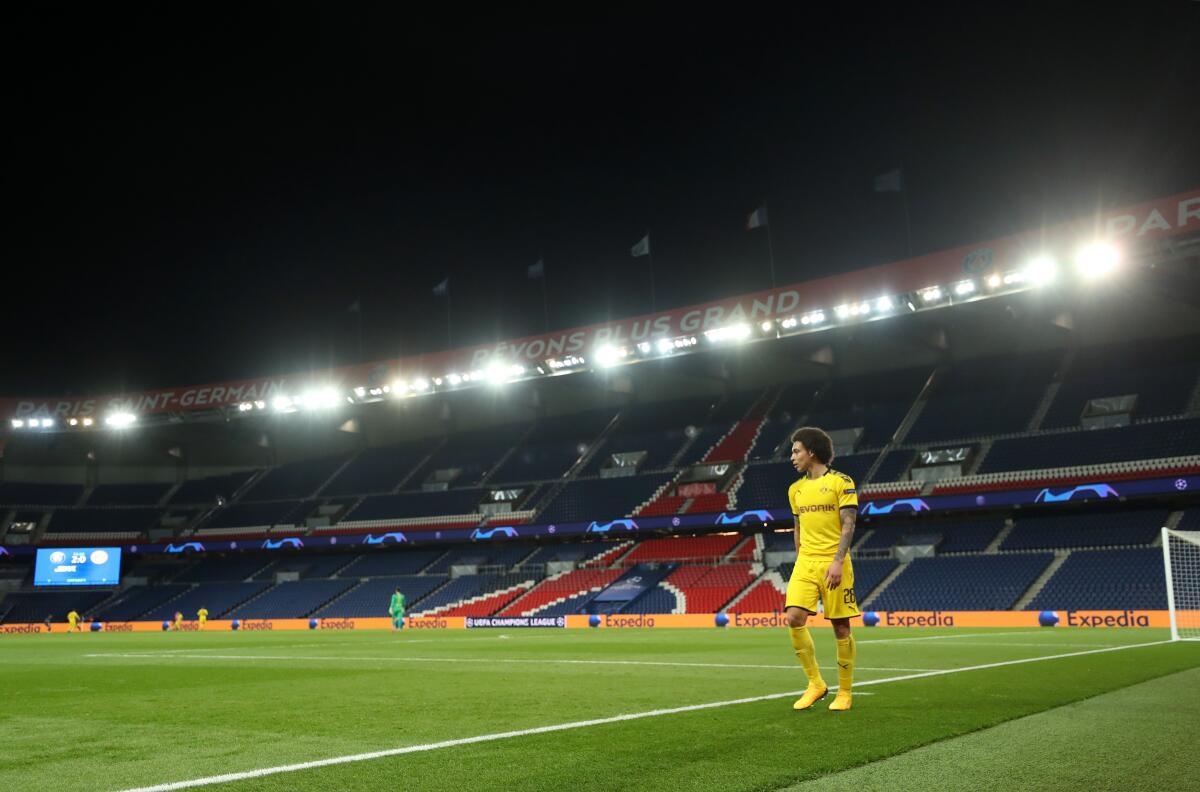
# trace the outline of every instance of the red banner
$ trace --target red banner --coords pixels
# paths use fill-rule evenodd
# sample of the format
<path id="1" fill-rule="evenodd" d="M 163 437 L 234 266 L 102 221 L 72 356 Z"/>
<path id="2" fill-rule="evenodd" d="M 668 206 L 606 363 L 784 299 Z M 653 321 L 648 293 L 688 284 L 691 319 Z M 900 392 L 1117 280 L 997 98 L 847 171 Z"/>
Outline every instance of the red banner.
<path id="1" fill-rule="evenodd" d="M 1064 244 L 1099 238 L 1126 245 L 1200 230 L 1200 189 L 1105 213 L 1060 227 L 1015 235 L 836 276 L 672 310 L 446 352 L 294 375 L 122 394 L 69 398 L 0 398 L 0 416 L 15 418 L 82 418 L 121 412 L 145 415 L 226 407 L 284 396 L 296 397 L 308 389 L 334 388 L 341 394 L 355 387 L 383 387 L 399 379 L 430 378 L 481 371 L 495 362 L 532 368 L 549 359 L 588 354 L 604 344 L 629 344 L 691 335 L 733 323 L 783 319 L 819 309 L 829 311 L 835 306 L 915 291 L 997 271 L 1016 269 L 1051 239 Z"/>

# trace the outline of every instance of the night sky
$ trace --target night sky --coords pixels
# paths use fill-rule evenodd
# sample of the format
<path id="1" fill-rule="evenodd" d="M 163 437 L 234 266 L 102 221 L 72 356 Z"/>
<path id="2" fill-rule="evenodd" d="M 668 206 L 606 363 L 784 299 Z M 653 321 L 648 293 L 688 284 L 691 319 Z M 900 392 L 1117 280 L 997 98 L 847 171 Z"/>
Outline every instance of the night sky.
<path id="1" fill-rule="evenodd" d="M 930 252 L 1200 186 L 1200 3 L 1180 0 L 1138 6 L 966 4 L 936 14 L 911 6 L 824 19 L 804 4 L 792 15 L 753 5 L 725 5 L 716 16 L 678 8 L 563 24 L 512 17 L 441 19 L 353 16 L 292 6 L 220 17 L 116 16 L 13 19 L 10 32 L 22 45 L 8 56 L 6 192 L 10 202 L 3 395 L 57 395 L 169 386 L 299 371 L 358 359 L 357 316 L 346 309 L 360 300 L 366 360 L 446 348 L 445 304 L 429 291 L 449 276 L 456 346 L 541 331 L 541 284 L 526 279 L 526 267 L 545 257 L 552 328 L 643 312 L 651 307 L 646 259 L 632 260 L 628 249 L 651 228 L 660 309 L 763 288 L 769 280 L 765 233 L 744 231 L 746 215 L 767 200 L 780 284 L 905 258 L 908 250 L 900 196 L 873 192 L 874 177 L 904 164 L 915 253 Z"/>

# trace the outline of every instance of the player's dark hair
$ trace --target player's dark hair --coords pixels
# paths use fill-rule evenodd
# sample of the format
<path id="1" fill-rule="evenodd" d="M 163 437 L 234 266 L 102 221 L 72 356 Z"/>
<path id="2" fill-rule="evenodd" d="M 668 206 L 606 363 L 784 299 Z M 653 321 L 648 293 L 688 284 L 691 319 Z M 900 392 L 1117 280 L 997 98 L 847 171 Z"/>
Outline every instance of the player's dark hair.
<path id="1" fill-rule="evenodd" d="M 822 429 L 815 427 L 801 427 L 794 432 L 791 437 L 791 443 L 799 442 L 823 464 L 829 465 L 834 458 L 833 445 L 830 436 Z"/>

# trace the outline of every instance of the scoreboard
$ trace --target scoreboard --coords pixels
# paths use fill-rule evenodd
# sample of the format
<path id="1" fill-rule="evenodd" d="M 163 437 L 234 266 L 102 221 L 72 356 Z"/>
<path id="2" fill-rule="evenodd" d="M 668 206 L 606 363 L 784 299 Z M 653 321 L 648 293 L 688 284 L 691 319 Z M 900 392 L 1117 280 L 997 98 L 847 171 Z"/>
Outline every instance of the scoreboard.
<path id="1" fill-rule="evenodd" d="M 37 552 L 34 579 L 35 586 L 82 586 L 115 585 L 119 583 L 121 550 L 118 546 L 98 548 L 39 548 Z"/>

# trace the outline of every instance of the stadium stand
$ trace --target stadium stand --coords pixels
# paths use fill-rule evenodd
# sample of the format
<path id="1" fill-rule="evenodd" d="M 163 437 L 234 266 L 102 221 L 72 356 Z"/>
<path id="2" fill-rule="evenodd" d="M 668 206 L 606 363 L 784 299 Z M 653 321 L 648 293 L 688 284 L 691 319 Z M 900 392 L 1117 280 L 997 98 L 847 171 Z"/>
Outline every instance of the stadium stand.
<path id="1" fill-rule="evenodd" d="M 207 609 L 211 618 L 222 618 L 240 604 L 260 594 L 271 587 L 271 583 L 260 581 L 244 582 L 202 583 L 163 605 L 151 609 L 141 617 L 147 620 L 166 620 L 172 618 L 176 611 L 181 612 L 187 620 L 193 618 L 198 609 L 202 607 Z"/>
<path id="2" fill-rule="evenodd" d="M 163 584 L 159 585 L 133 586 L 122 591 L 96 612 L 95 618 L 105 621 L 124 621 L 135 620 L 155 608 L 167 604 L 190 588 L 187 584 Z"/>
<path id="3" fill-rule="evenodd" d="M 416 442 L 367 448 L 357 455 L 340 471 L 329 482 L 321 491 L 323 496 L 339 496 L 389 493 L 398 487 L 430 453 L 430 443 Z"/>
<path id="4" fill-rule="evenodd" d="M 1073 551 L 1028 606 L 1031 610 L 1166 610 L 1167 602 L 1162 550 L 1158 548 L 1131 548 L 1115 550 L 1089 551 Z"/>
<path id="5" fill-rule="evenodd" d="M 174 493 L 169 500 L 169 504 L 202 504 L 211 505 L 215 503 L 218 497 L 228 500 L 245 485 L 257 471 L 241 471 L 233 473 L 187 480 Z"/>
<path id="6" fill-rule="evenodd" d="M 586 450 L 612 421 L 616 413 L 613 409 L 600 409 L 547 418 L 540 421 L 526 439 L 498 469 L 491 479 L 495 484 L 514 483 L 555 479 L 562 477 L 579 458 L 582 450 Z"/>
<path id="7" fill-rule="evenodd" d="M 420 605 L 421 601 L 448 581 L 448 577 L 437 575 L 403 575 L 399 576 L 376 577 L 365 580 L 342 596 L 322 607 L 314 615 L 320 617 L 343 618 L 368 617 L 387 617 L 391 594 L 398 588 L 405 594 L 409 612 Z"/>
<path id="8" fill-rule="evenodd" d="M 1054 558 L 1050 553 L 1024 553 L 1011 555 L 988 555 L 916 558 L 880 593 L 864 603 L 872 609 L 890 611 L 925 610 L 1006 610 L 1011 608 Z M 856 577 L 860 562 L 855 561 Z"/>
<path id="9" fill-rule="evenodd" d="M 319 608 L 350 589 L 356 583 L 342 579 L 312 579 L 279 583 L 262 594 L 234 609 L 226 615 L 231 618 L 299 618 L 308 616 Z"/>
<path id="10" fill-rule="evenodd" d="M 631 514 L 642 504 L 650 500 L 658 489 L 668 483 L 673 477 L 673 473 L 653 473 L 634 476 L 611 478 L 575 480 L 567 484 L 557 496 L 539 514 L 538 521 L 544 523 L 600 521 L 623 518 Z"/>
<path id="11" fill-rule="evenodd" d="M 0 485 L 0 504 L 12 506 L 71 506 L 77 504 L 84 494 L 83 485 L 67 484 L 33 483 L 2 481 Z"/>
<path id="12" fill-rule="evenodd" d="M 131 484 L 101 484 L 96 486 L 89 495 L 86 502 L 90 506 L 142 505 L 149 506 L 157 505 L 167 494 L 173 486 L 163 483 L 133 483 Z"/>
<path id="13" fill-rule="evenodd" d="M 1056 433 L 997 440 L 983 461 L 979 473 L 986 473 L 1093 465 L 1136 460 L 1178 457 L 1196 454 L 1200 446 L 1200 419 L 1156 422 L 1122 427 Z"/>

